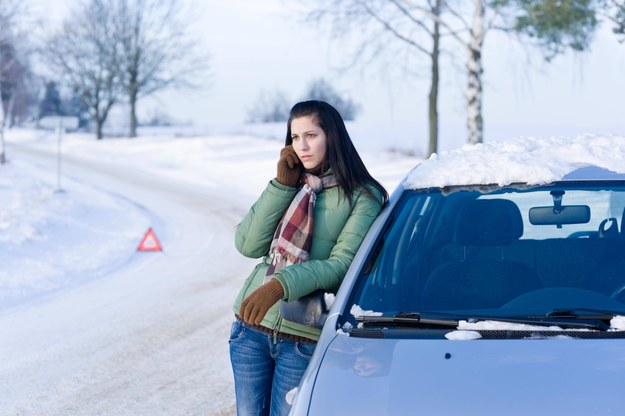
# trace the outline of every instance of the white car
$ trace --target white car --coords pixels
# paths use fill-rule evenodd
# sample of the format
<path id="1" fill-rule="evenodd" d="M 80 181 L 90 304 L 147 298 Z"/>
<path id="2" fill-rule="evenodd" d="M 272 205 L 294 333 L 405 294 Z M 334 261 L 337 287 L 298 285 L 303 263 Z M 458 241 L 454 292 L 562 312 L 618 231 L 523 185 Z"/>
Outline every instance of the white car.
<path id="1" fill-rule="evenodd" d="M 296 415 L 625 415 L 623 384 L 625 380 L 625 137 L 586 137 L 513 140 L 470 146 L 431 157 L 409 172 L 366 237 L 334 301 L 310 365 L 296 394 L 291 414 Z"/>

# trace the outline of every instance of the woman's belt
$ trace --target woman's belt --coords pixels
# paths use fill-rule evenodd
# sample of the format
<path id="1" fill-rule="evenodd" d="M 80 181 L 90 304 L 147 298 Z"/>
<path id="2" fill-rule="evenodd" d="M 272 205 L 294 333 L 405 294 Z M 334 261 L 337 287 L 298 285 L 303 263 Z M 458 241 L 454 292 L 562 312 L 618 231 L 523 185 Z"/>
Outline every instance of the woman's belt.
<path id="1" fill-rule="evenodd" d="M 243 321 L 239 316 L 235 314 L 236 319 L 240 321 L 243 325 L 256 330 L 263 333 L 296 342 L 311 343 L 317 343 L 317 341 L 313 339 L 292 334 L 290 334 L 271 329 L 261 325 L 257 324 L 253 324 Z"/>

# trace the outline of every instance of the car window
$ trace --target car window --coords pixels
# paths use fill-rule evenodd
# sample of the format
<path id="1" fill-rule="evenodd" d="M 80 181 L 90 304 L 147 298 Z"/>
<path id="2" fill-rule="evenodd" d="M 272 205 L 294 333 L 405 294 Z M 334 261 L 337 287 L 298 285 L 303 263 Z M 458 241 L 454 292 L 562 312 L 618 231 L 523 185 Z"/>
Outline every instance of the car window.
<path id="1" fill-rule="evenodd" d="M 518 187 L 490 190 L 466 188 L 455 190 L 405 191 L 370 250 L 367 266 L 362 268 L 350 300 L 357 308 L 383 313 L 406 311 L 478 311 L 493 315 L 571 307 L 625 309 L 625 281 L 625 228 L 622 222 L 625 206 L 625 189 L 622 183 L 613 184 L 569 183 L 534 188 Z"/>
<path id="2" fill-rule="evenodd" d="M 534 225 L 529 222 L 529 211 L 532 207 L 553 205 L 553 198 L 550 194 L 551 190 L 538 190 L 522 193 L 509 193 L 506 197 L 514 201 L 521 211 L 524 227 L 524 233 L 521 238 L 528 239 L 565 238 L 574 233 L 587 234 L 598 230 L 602 221 L 607 218 L 615 218 L 620 227 L 621 219 L 625 202 L 625 193 L 619 190 L 599 190 L 567 189 L 563 197 L 565 205 L 588 205 L 591 209 L 591 214 L 590 222 L 581 224 L 569 224 L 562 228 Z M 502 197 L 499 195 L 483 195 L 484 199 Z"/>

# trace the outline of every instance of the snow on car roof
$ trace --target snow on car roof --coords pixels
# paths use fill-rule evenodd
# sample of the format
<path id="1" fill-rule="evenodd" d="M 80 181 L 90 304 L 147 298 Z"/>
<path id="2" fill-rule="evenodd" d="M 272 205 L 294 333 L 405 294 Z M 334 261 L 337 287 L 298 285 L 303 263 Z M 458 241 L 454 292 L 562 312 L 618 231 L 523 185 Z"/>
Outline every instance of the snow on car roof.
<path id="1" fill-rule="evenodd" d="M 570 173 L 588 166 L 594 166 L 618 173 L 625 173 L 625 136 L 594 136 L 587 135 L 571 138 L 558 137 L 540 138 L 531 137 L 509 139 L 504 141 L 464 146 L 460 148 L 435 154 L 415 167 L 405 178 L 403 186 L 409 189 L 418 189 L 459 185 L 488 185 L 495 184 L 503 186 L 515 183 L 526 183 L 532 185 L 549 183 L 562 179 Z"/>

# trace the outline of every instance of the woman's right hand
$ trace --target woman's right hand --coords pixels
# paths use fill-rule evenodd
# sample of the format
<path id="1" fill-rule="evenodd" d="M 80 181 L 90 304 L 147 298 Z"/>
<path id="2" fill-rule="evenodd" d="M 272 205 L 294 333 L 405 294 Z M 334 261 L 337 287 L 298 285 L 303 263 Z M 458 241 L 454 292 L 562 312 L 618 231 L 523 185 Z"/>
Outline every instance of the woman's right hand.
<path id="1" fill-rule="evenodd" d="M 303 168 L 302 164 L 294 150 L 291 144 L 281 149 L 280 158 L 277 165 L 277 175 L 276 177 L 277 181 L 284 185 L 295 187 L 299 181 Z"/>

